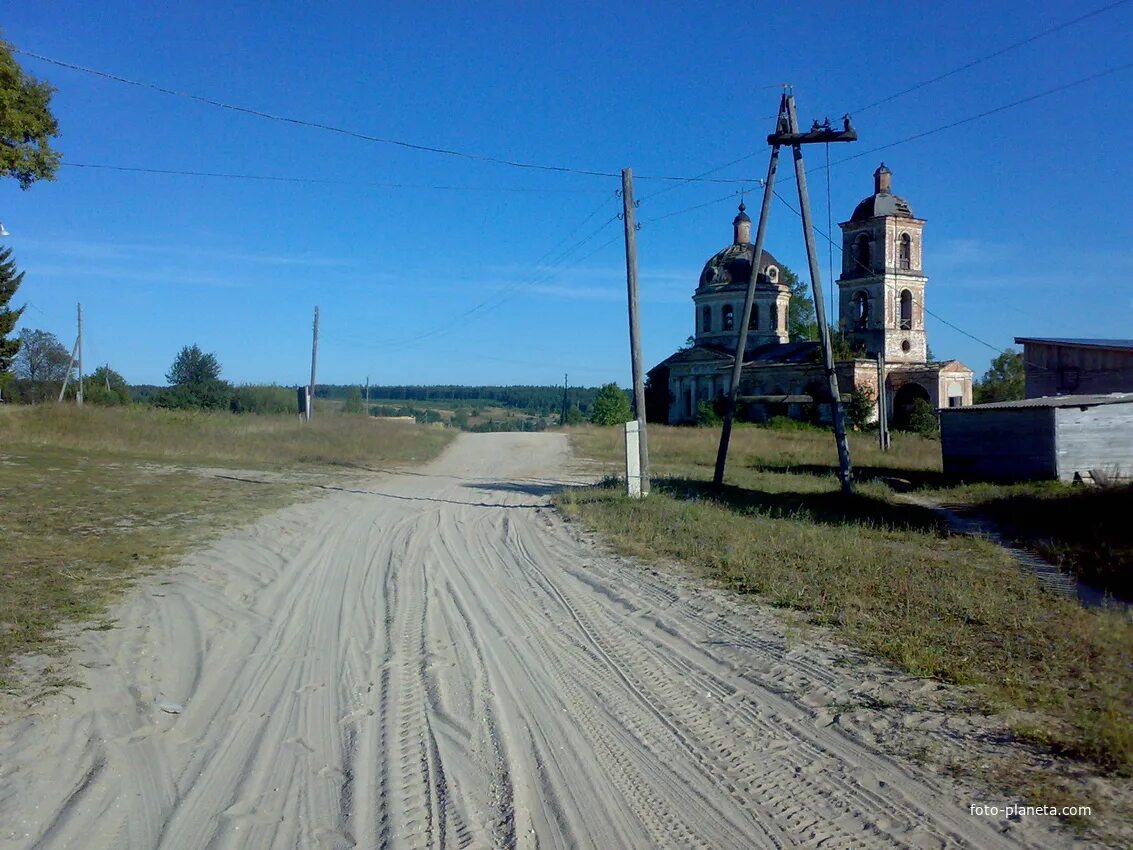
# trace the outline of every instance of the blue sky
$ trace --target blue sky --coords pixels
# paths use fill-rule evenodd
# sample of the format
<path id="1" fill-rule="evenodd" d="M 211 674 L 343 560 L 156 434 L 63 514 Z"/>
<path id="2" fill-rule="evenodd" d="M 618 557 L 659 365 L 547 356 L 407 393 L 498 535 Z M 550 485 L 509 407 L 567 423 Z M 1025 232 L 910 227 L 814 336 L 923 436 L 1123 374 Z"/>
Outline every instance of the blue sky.
<path id="1" fill-rule="evenodd" d="M 906 144 L 886 145 L 1133 62 L 1133 2 L 791 3 L 402 3 L 140 4 L 110 1 L 18 4 L 4 13 L 2 36 L 17 48 L 73 64 L 248 108 L 372 135 L 499 158 L 615 174 L 627 165 L 639 176 L 694 176 L 747 156 L 710 176 L 729 183 L 637 181 L 643 343 L 647 367 L 667 356 L 692 332 L 692 293 L 704 260 L 728 243 L 740 188 L 756 209 L 781 82 L 793 83 L 802 121 L 852 113 L 861 141 L 831 148 L 829 173 L 834 228 L 872 188 L 872 173 L 882 158 L 893 171 L 894 187 L 924 219 L 929 341 L 937 357 L 959 358 L 980 374 L 1015 335 L 1128 337 L 1133 326 L 1133 169 L 1133 66 Z M 419 151 L 265 119 L 19 56 L 24 69 L 53 83 L 65 164 L 55 181 L 21 191 L 11 179 L 0 184 L 0 218 L 12 235 L 4 240 L 27 275 L 17 299 L 30 303 L 21 326 L 49 329 L 71 346 L 76 302 L 83 302 L 87 364 L 109 363 L 133 383 L 160 383 L 179 347 L 193 342 L 217 354 L 232 382 L 302 383 L 309 373 L 312 308 L 320 306 L 319 380 L 336 383 L 522 383 L 630 383 L 618 178 L 526 169 Z M 767 248 L 800 273 L 807 264 L 798 217 L 776 200 Z M 878 106 L 876 102 L 1106 5 L 1107 10 Z M 827 226 L 825 149 L 806 149 L 817 226 Z M 283 177 L 282 181 L 123 172 L 86 165 Z M 827 246 L 820 240 L 823 282 L 829 293 Z M 795 204 L 793 182 L 779 191 Z"/>

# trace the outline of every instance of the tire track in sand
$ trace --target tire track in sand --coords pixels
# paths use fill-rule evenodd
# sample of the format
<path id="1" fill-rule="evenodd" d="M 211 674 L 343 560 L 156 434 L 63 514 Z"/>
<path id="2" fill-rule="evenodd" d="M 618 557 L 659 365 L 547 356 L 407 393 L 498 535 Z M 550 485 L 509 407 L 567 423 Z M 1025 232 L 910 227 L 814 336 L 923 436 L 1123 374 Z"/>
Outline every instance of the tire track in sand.
<path id="1" fill-rule="evenodd" d="M 528 848 L 1026 848 L 1074 846 L 1073 837 L 1035 820 L 1009 826 L 967 816 L 968 797 L 948 781 L 878 751 L 832 723 L 820 700 L 809 703 L 799 695 L 848 693 L 856 673 L 818 661 L 716 594 L 603 554 L 545 507 L 547 483 L 570 475 L 566 437 L 553 434 L 464 435 L 431 466 L 278 512 L 192 556 L 178 569 L 141 588 L 117 610 L 118 629 L 81 634 L 77 660 L 91 672 L 86 688 L 0 728 L 0 846 L 16 848 L 398 848 L 501 847 Z M 180 716 L 161 715 L 152 704 L 157 692 L 186 705 Z"/>

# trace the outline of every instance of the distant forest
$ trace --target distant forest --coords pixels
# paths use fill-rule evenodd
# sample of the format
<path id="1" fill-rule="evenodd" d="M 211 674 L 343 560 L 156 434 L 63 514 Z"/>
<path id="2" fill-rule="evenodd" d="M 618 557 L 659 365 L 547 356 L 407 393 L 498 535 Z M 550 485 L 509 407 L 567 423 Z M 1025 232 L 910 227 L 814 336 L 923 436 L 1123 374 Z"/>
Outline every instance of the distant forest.
<path id="1" fill-rule="evenodd" d="M 562 386 L 510 386 L 404 385 L 392 386 L 370 385 L 369 390 L 370 403 L 389 401 L 407 401 L 430 402 L 429 407 L 480 407 L 493 406 L 514 409 L 536 417 L 561 413 L 565 391 Z M 598 392 L 598 387 L 572 387 L 567 390 L 568 406 L 577 406 L 584 414 L 588 413 Z M 359 384 L 339 385 L 330 384 L 317 386 L 316 398 L 346 400 L 354 390 L 363 389 Z"/>
<path id="2" fill-rule="evenodd" d="M 316 399 L 341 411 L 362 413 L 383 417 L 412 417 L 423 423 L 439 423 L 469 431 L 538 431 L 560 424 L 564 406 L 564 388 L 560 386 L 539 386 L 373 385 L 369 387 L 367 405 L 364 385 L 319 384 L 316 389 Z M 249 386 L 232 387 L 232 409 L 237 412 L 266 413 L 297 412 L 295 387 Z M 586 421 L 591 415 L 599 389 L 595 387 L 571 387 L 565 392 L 566 423 Z M 159 404 L 169 388 L 153 385 L 133 385 L 128 388 L 133 401 L 145 404 Z"/>

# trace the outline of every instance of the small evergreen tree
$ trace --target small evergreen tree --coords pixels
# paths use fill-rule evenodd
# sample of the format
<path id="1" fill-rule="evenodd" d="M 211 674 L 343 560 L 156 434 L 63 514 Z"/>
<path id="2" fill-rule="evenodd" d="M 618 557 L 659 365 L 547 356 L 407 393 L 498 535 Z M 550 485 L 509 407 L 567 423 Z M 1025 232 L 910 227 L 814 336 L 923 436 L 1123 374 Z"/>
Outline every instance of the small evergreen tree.
<path id="1" fill-rule="evenodd" d="M 196 344 L 191 346 L 184 346 L 178 353 L 166 378 L 170 385 L 177 386 L 201 383 L 205 381 L 220 379 L 221 367 L 214 353 L 205 354 Z"/>
<path id="2" fill-rule="evenodd" d="M 602 425 L 615 425 L 624 423 L 634 418 L 627 394 L 614 383 L 609 383 L 600 388 L 595 398 L 592 414 L 590 420 L 593 424 Z"/>
<path id="3" fill-rule="evenodd" d="M 20 341 L 10 336 L 25 308 L 11 309 L 9 303 L 23 280 L 24 273 L 17 270 L 15 263 L 11 258 L 11 249 L 4 248 L 0 250 L 0 391 L 10 378 L 10 367 L 20 347 Z"/>
<path id="4" fill-rule="evenodd" d="M 154 399 L 158 407 L 178 408 L 229 409 L 233 398 L 232 386 L 220 379 L 221 366 L 213 353 L 205 354 L 196 344 L 183 347 L 176 356 L 169 373 L 165 376 L 172 386 Z"/>

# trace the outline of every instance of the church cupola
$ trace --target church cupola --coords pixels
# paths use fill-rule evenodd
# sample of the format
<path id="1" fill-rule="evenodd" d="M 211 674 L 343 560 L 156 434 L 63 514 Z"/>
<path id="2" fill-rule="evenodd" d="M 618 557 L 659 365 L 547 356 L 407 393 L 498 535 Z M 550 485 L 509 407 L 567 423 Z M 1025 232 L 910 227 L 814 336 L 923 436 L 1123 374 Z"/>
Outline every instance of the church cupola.
<path id="1" fill-rule="evenodd" d="M 745 205 L 742 201 L 739 205 L 739 211 L 733 221 L 734 235 L 734 244 L 741 245 L 749 244 L 751 241 L 751 219 L 746 213 L 746 209 Z"/>
<path id="2" fill-rule="evenodd" d="M 875 189 L 875 194 L 891 194 L 891 183 L 892 179 L 891 172 L 882 161 L 879 167 L 874 173 Z"/>

